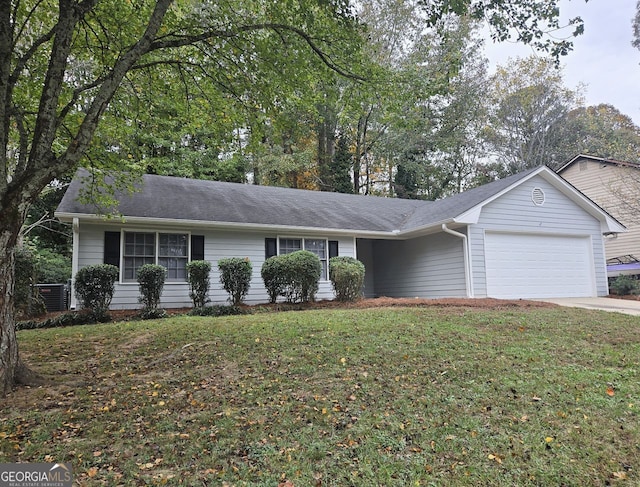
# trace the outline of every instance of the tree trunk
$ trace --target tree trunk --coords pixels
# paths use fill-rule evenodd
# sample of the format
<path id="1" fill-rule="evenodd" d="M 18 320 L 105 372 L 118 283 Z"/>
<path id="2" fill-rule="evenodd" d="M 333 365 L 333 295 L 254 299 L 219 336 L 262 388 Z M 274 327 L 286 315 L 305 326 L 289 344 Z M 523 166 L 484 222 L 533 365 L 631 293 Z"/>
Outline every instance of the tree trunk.
<path id="1" fill-rule="evenodd" d="M 20 365 L 17 342 L 15 332 L 14 309 L 14 279 L 15 243 L 10 245 L 11 235 L 8 229 L 3 229 L 0 235 L 0 248 L 5 249 L 5 253 L 0 256 L 0 397 L 6 395 L 12 388 L 16 380 L 16 372 Z"/>
<path id="2" fill-rule="evenodd" d="M 43 383 L 43 379 L 25 366 L 20 359 L 15 329 L 15 293 L 15 254 L 18 244 L 18 239 L 22 220 L 19 215 L 23 212 L 5 209 L 0 225 L 0 246 L 4 251 L 0 256 L 0 397 L 5 396 L 16 384 L 33 385 Z"/>

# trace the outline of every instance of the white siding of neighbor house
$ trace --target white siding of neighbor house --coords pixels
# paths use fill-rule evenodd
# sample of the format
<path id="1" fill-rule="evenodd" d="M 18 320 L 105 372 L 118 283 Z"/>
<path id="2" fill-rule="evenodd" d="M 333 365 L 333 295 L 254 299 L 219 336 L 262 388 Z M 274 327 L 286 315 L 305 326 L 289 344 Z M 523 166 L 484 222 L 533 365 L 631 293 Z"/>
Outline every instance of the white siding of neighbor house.
<path id="1" fill-rule="evenodd" d="M 228 304 L 228 296 L 220 284 L 217 263 L 222 258 L 234 257 L 249 258 L 252 264 L 253 274 L 251 286 L 245 302 L 250 304 L 268 303 L 268 296 L 264 287 L 260 272 L 265 259 L 265 238 L 274 238 L 280 236 L 300 238 L 325 238 L 339 241 L 339 255 L 355 256 L 355 240 L 351 237 L 337 237 L 326 234 L 318 235 L 290 233 L 280 235 L 268 233 L 206 229 L 189 229 L 173 227 L 160 228 L 135 226 L 130 228 L 125 226 L 127 231 L 136 231 L 184 233 L 190 233 L 194 235 L 205 235 L 205 259 L 210 261 L 213 267 L 210 276 L 210 304 Z M 120 231 L 122 226 L 111 224 L 92 224 L 80 223 L 78 268 L 90 265 L 103 263 L 104 243 L 104 231 Z M 165 282 L 160 304 L 164 308 L 192 307 L 187 283 L 179 283 Z M 120 283 L 116 283 L 116 290 L 111 305 L 111 309 L 136 309 L 141 307 L 138 301 L 139 292 L 137 283 Z M 330 281 L 321 281 L 316 299 L 333 299 L 334 293 Z"/>
<path id="2" fill-rule="evenodd" d="M 486 231 L 497 231 L 527 234 L 540 234 L 564 236 L 590 236 L 595 267 L 596 292 L 599 296 L 608 294 L 603 240 L 600 222 L 581 208 L 541 177 L 534 177 L 493 201 L 483 207 L 478 224 L 471 225 L 470 232 L 475 297 L 487 297 L 485 262 L 484 235 Z M 543 190 L 546 201 L 540 207 L 534 204 L 532 198 L 532 190 L 537 187 Z"/>
<path id="3" fill-rule="evenodd" d="M 435 234 L 402 241 L 392 241 L 378 240 L 373 242 L 374 260 L 376 264 L 375 273 L 375 292 L 377 296 L 434 298 L 449 297 L 466 297 L 466 290 L 462 239 L 448 234 Z"/>

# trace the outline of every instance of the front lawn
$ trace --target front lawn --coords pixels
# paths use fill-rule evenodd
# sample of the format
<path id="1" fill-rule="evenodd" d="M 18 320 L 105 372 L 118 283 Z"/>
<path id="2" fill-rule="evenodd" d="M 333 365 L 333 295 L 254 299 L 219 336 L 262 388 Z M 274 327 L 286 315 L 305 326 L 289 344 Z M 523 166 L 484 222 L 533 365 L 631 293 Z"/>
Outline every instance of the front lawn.
<path id="1" fill-rule="evenodd" d="M 56 384 L 44 388 L 18 389 L 0 405 L 0 462 L 71 462 L 78 485 L 398 486 L 423 485 L 469 486 L 640 485 L 640 320 L 635 316 L 557 307 L 503 307 L 496 309 L 429 306 L 365 309 L 327 309 L 218 318 L 176 317 L 158 321 L 128 322 L 19 332 L 22 357 L 36 370 L 56 378 Z"/>

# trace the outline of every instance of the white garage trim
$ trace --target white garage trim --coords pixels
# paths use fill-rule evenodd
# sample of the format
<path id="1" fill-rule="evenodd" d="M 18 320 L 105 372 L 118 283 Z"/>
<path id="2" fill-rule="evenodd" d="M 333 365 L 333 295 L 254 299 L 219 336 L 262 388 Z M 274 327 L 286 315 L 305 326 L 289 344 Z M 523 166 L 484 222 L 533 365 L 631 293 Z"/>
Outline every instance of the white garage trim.
<path id="1" fill-rule="evenodd" d="M 524 298 L 576 297 L 596 296 L 595 271 L 591 237 L 587 236 L 493 232 L 486 232 L 484 237 L 485 245 L 485 259 L 487 294 L 490 297 L 505 299 Z"/>

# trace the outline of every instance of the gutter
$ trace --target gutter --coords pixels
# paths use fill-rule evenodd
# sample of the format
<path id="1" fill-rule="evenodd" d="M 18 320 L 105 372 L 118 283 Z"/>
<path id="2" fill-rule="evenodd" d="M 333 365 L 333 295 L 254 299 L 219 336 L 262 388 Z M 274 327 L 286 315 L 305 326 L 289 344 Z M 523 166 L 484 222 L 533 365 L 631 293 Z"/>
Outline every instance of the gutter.
<path id="1" fill-rule="evenodd" d="M 467 297 L 474 298 L 473 286 L 472 281 L 472 263 L 470 247 L 468 239 L 466 235 L 448 228 L 446 223 L 442 223 L 441 227 L 444 232 L 462 239 L 463 241 L 463 250 L 464 260 L 465 276 Z"/>
<path id="2" fill-rule="evenodd" d="M 152 217 L 117 217 L 109 218 L 102 215 L 60 212 L 55 212 L 55 216 L 65 223 L 79 219 L 86 223 L 114 224 L 133 226 L 146 226 L 150 225 L 171 228 L 193 227 L 242 231 L 276 232 L 284 234 L 295 234 L 299 233 L 310 234 L 315 234 L 319 233 L 333 235 L 354 236 L 358 238 L 401 239 L 404 234 L 398 230 L 388 231 L 381 230 L 347 229 L 316 227 L 309 227 L 289 225 L 213 221 L 199 220 L 180 220 Z"/>

